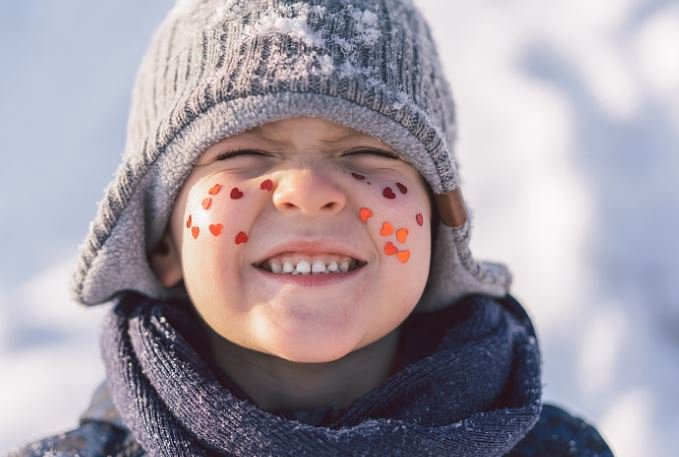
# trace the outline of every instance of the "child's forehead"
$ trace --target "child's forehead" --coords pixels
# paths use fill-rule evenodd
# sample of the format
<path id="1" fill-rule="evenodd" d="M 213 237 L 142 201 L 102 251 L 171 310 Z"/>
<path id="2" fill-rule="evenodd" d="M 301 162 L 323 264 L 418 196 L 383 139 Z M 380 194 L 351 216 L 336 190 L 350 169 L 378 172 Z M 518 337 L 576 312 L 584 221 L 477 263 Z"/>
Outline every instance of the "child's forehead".
<path id="1" fill-rule="evenodd" d="M 381 146 L 386 149 L 392 148 L 374 136 L 328 120 L 317 118 L 300 117 L 280 120 L 263 124 L 235 135 L 220 140 L 217 144 L 223 144 L 235 142 L 242 140 L 258 140 L 276 144 L 284 144 L 302 140 L 306 142 L 316 142 L 322 145 L 332 146 L 356 142 L 366 142 Z"/>

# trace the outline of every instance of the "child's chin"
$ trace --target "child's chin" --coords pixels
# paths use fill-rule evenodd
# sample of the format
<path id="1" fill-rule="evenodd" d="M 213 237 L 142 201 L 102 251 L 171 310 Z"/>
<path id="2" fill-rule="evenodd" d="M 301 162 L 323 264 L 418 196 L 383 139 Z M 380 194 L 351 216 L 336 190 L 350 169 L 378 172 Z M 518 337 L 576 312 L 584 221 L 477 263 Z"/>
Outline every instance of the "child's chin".
<path id="1" fill-rule="evenodd" d="M 270 348 L 270 352 L 277 357 L 293 362 L 302 363 L 321 363 L 332 362 L 340 359 L 345 356 L 353 350 L 352 346 L 343 342 L 329 340 L 321 341 L 314 339 L 308 339 L 300 338 L 293 341 L 280 342 L 276 347 Z"/>

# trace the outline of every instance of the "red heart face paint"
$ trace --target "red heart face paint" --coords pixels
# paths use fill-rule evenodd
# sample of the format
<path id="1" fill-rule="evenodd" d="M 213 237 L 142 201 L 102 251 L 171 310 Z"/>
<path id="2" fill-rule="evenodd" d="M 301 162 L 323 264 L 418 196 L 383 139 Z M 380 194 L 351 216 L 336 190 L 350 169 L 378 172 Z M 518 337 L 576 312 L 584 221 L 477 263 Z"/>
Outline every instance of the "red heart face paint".
<path id="1" fill-rule="evenodd" d="M 248 241 L 248 237 L 247 234 L 241 231 L 241 232 L 238 233 L 235 239 L 235 243 L 236 245 L 240 244 L 245 243 Z"/>
<path id="2" fill-rule="evenodd" d="M 416 221 L 419 226 L 423 226 L 423 215 L 421 213 L 417 213 L 416 216 Z"/>
<path id="3" fill-rule="evenodd" d="M 397 253 L 397 257 L 398 259 L 401 263 L 405 263 L 409 260 L 410 254 L 410 250 L 403 250 L 405 251 L 400 251 Z"/>
<path id="4" fill-rule="evenodd" d="M 201 206 L 202 204 L 203 209 L 208 210 L 210 207 L 212 203 L 212 199 L 210 198 L 205 198 L 202 202 Z"/>
<path id="5" fill-rule="evenodd" d="M 260 189 L 268 191 L 272 191 L 273 189 L 273 183 L 271 179 L 267 179 L 260 184 Z"/>
<path id="6" fill-rule="evenodd" d="M 388 222 L 384 222 L 380 230 L 380 235 L 384 236 L 388 236 L 393 233 L 393 226 Z"/>
<path id="7" fill-rule="evenodd" d="M 401 193 L 406 195 L 408 190 L 406 186 L 402 184 L 397 182 L 396 185 Z"/>
<path id="8" fill-rule="evenodd" d="M 223 228 L 223 224 L 219 223 L 220 224 L 210 224 L 209 229 L 211 233 L 215 236 L 219 236 L 222 232 Z"/>
<path id="9" fill-rule="evenodd" d="M 242 198 L 244 194 L 237 188 L 239 187 L 234 187 L 231 191 L 230 193 L 230 197 L 233 199 L 238 199 Z"/>
<path id="10" fill-rule="evenodd" d="M 190 228 L 192 224 L 192 217 L 193 216 L 189 215 L 186 222 L 186 228 Z"/>
<path id="11" fill-rule="evenodd" d="M 394 199 L 396 196 L 392 189 L 389 187 L 385 187 L 383 191 L 383 196 L 388 199 Z"/>
<path id="12" fill-rule="evenodd" d="M 363 175 L 353 172 L 350 174 L 356 179 L 360 181 L 362 181 L 366 179 L 367 178 Z"/>
<path id="13" fill-rule="evenodd" d="M 366 208 L 360 208 L 359 211 L 359 218 L 360 218 L 362 222 L 366 222 L 371 216 L 372 218 L 373 213 L 370 209 Z"/>
<path id="14" fill-rule="evenodd" d="M 396 237 L 398 241 L 402 244 L 406 242 L 408 231 L 406 228 L 401 228 L 396 231 Z"/>
<path id="15" fill-rule="evenodd" d="M 208 192 L 211 195 L 217 195 L 220 191 L 222 187 L 222 185 L 220 184 L 216 184 L 210 188 Z"/>
<path id="16" fill-rule="evenodd" d="M 200 231 L 199 227 L 192 227 L 191 232 L 194 239 L 197 239 L 199 235 Z"/>
<path id="17" fill-rule="evenodd" d="M 389 256 L 396 254 L 398 250 L 391 241 L 385 243 L 384 248 L 384 253 Z"/>

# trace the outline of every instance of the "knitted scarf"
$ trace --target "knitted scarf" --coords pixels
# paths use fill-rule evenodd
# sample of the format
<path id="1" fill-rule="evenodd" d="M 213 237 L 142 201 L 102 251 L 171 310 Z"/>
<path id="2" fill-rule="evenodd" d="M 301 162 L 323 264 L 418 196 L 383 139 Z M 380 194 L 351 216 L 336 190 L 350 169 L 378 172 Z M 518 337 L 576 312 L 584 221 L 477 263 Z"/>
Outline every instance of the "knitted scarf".
<path id="1" fill-rule="evenodd" d="M 359 398 L 347 409 L 321 424 L 311 425 L 258 408 L 246 394 L 208 359 L 208 343 L 192 308 L 185 303 L 152 301 L 139 295 L 129 294 L 115 305 L 104 322 L 101 344 L 109 387 L 115 405 L 136 439 L 150 456 L 254 456 L 419 455 L 501 456 L 511 450 L 537 421 L 541 406 L 540 356 L 533 328 L 523 308 L 510 295 L 499 300 L 479 295 L 466 297 L 446 309 L 427 313 L 414 313 L 404 322 L 399 342 L 397 370 L 382 384 Z"/>

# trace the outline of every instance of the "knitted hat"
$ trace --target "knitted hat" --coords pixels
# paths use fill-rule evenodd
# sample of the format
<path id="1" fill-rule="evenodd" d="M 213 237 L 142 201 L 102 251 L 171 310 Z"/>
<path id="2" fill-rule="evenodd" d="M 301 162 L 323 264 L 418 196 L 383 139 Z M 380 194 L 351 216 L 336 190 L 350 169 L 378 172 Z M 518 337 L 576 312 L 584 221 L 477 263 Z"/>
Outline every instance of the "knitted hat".
<path id="1" fill-rule="evenodd" d="M 458 170 L 453 151 L 456 129 L 453 101 L 427 24 L 410 0 L 179 0 L 157 29 L 137 75 L 122 162 L 99 207 L 81 251 L 73 286 L 76 299 L 87 306 L 102 303 L 125 291 L 134 290 L 159 299 L 172 297 L 177 291 L 163 287 L 149 265 L 146 254 L 162 238 L 178 192 L 203 150 L 220 140 L 268 122 L 304 116 L 326 119 L 368 134 L 391 146 L 425 178 L 436 198 L 440 226 L 434 232 L 431 271 L 417 310 L 435 309 L 449 304 L 464 294 L 479 293 L 501 296 L 508 293 L 511 277 L 504 265 L 476 262 L 469 251 L 470 222 L 459 188 Z"/>

